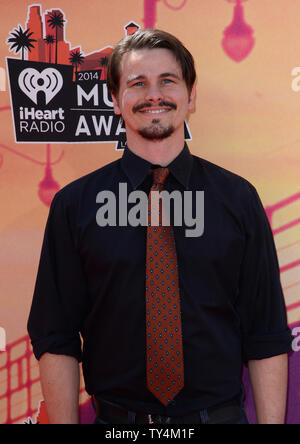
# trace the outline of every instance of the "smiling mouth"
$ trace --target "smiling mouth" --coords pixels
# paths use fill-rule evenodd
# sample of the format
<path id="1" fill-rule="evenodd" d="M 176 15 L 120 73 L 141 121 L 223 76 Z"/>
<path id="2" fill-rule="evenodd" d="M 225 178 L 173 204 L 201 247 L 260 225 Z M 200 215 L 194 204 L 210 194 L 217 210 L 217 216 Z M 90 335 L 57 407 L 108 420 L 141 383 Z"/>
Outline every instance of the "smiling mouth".
<path id="1" fill-rule="evenodd" d="M 140 112 L 144 113 L 153 114 L 160 114 L 165 112 L 169 112 L 171 110 L 169 109 L 165 109 L 155 110 L 148 109 L 144 110 L 140 110 Z"/>
<path id="2" fill-rule="evenodd" d="M 177 108 L 176 104 L 175 104 L 171 102 L 161 102 L 157 104 L 154 106 L 146 102 L 147 103 L 141 103 L 141 104 L 134 107 L 133 108 L 133 112 L 136 113 L 138 112 L 152 114 L 159 114 L 171 111 L 172 110 L 176 110 Z"/>

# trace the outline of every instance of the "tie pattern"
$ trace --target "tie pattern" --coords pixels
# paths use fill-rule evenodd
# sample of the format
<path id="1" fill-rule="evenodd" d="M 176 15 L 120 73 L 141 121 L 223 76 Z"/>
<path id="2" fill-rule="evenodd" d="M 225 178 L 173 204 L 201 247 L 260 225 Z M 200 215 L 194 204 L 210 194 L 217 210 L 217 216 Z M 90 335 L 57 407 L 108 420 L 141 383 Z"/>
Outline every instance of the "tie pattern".
<path id="1" fill-rule="evenodd" d="M 162 207 L 160 199 L 160 207 L 155 210 L 155 214 L 151 214 L 151 200 L 153 201 L 153 191 L 162 191 L 164 183 L 169 173 L 168 168 L 158 168 L 153 171 L 153 184 L 150 191 L 148 212 L 149 220 L 147 231 L 146 276 L 146 335 L 147 357 L 147 387 L 165 406 L 170 403 L 183 387 L 184 383 L 184 376 L 180 298 L 178 276 L 178 267 L 174 234 L 172 226 L 162 226 Z M 153 220 L 160 223 L 153 224 Z"/>

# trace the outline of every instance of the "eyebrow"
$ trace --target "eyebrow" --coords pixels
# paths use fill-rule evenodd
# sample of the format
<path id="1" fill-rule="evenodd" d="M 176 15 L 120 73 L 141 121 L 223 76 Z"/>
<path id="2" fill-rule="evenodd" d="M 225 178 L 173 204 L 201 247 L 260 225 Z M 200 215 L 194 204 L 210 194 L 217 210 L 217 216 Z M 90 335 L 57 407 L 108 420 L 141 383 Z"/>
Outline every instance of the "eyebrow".
<path id="1" fill-rule="evenodd" d="M 165 72 L 167 73 L 163 73 L 158 77 L 162 78 L 167 77 L 172 77 L 178 80 L 182 80 L 181 79 L 177 74 L 173 73 Z"/>
<path id="2" fill-rule="evenodd" d="M 137 76 L 129 77 L 129 78 L 126 83 L 128 84 L 134 81 L 140 80 L 145 78 L 147 76 L 141 75 Z"/>
<path id="3" fill-rule="evenodd" d="M 163 78 L 170 77 L 174 78 L 178 80 L 181 80 L 181 78 L 177 75 L 174 73 L 167 72 L 159 75 L 159 78 Z M 129 84 L 134 81 L 135 81 L 147 78 L 146 77 L 146 76 L 141 74 L 141 75 L 130 77 L 129 78 L 126 83 Z"/>

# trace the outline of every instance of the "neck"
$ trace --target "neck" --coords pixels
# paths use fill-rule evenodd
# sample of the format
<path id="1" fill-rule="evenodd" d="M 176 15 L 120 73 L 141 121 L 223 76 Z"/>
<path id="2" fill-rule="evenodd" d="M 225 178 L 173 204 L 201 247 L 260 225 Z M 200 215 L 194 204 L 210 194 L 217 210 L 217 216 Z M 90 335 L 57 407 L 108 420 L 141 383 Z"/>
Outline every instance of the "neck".
<path id="1" fill-rule="evenodd" d="M 179 155 L 183 148 L 185 143 L 183 134 L 181 137 L 173 137 L 173 135 L 165 139 L 157 141 L 147 140 L 140 136 L 138 137 L 130 137 L 130 133 L 127 133 L 127 143 L 130 150 L 135 154 L 153 164 L 158 165 L 164 167 L 168 165 Z"/>

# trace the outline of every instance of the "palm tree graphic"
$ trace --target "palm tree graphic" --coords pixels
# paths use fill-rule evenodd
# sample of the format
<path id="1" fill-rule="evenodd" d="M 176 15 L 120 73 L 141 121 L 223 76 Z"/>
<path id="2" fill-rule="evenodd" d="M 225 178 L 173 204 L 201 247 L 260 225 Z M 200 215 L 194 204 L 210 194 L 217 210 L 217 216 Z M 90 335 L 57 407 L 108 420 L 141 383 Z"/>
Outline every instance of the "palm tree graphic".
<path id="1" fill-rule="evenodd" d="M 78 48 L 75 52 L 75 50 L 71 52 L 69 60 L 71 64 L 75 67 L 75 79 L 77 79 L 77 77 L 78 67 L 84 62 L 84 58 L 85 58 Z"/>
<path id="2" fill-rule="evenodd" d="M 58 42 L 58 30 L 59 28 L 63 28 L 65 20 L 64 21 L 63 14 L 57 11 L 52 11 L 54 12 L 49 13 L 49 19 L 46 21 L 48 22 L 51 29 L 55 29 L 56 33 L 56 40 L 55 38 L 56 43 L 55 60 L 55 64 L 57 64 L 58 56 L 57 58 Z"/>
<path id="3" fill-rule="evenodd" d="M 99 60 L 100 65 L 104 70 L 104 80 L 108 79 L 107 78 L 107 69 L 109 61 L 109 58 L 106 56 L 102 57 L 101 56 L 100 62 Z"/>
<path id="4" fill-rule="evenodd" d="M 51 52 L 52 46 L 55 42 L 56 40 L 53 35 L 49 35 L 51 34 L 47 35 L 45 39 L 44 39 L 46 44 L 49 45 L 49 63 L 51 63 Z"/>
<path id="5" fill-rule="evenodd" d="M 31 48 L 34 48 L 34 45 L 32 43 L 38 41 L 29 37 L 33 36 L 33 32 L 30 32 L 30 29 L 23 30 L 21 26 L 19 24 L 19 29 L 13 29 L 15 30 L 9 33 L 12 37 L 7 40 L 7 42 L 12 44 L 10 48 L 10 51 L 15 50 L 15 54 L 22 50 L 22 60 L 24 60 L 25 52 L 25 50 L 31 52 Z"/>

